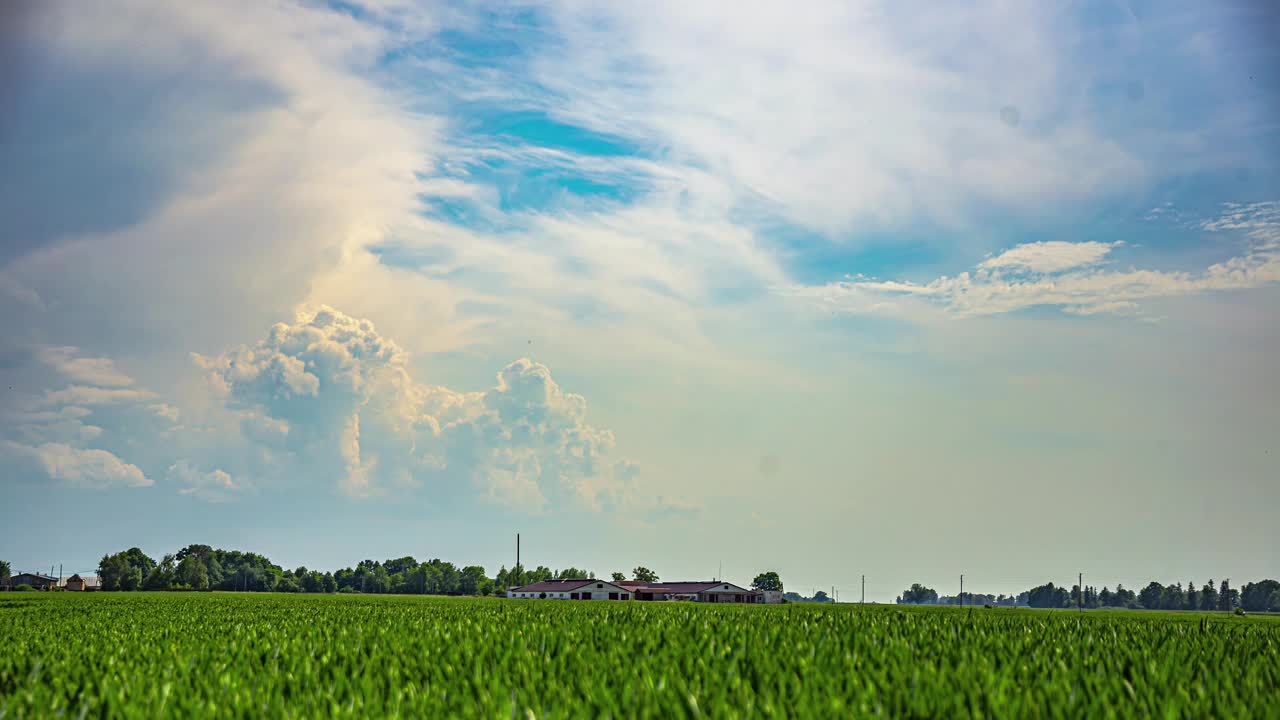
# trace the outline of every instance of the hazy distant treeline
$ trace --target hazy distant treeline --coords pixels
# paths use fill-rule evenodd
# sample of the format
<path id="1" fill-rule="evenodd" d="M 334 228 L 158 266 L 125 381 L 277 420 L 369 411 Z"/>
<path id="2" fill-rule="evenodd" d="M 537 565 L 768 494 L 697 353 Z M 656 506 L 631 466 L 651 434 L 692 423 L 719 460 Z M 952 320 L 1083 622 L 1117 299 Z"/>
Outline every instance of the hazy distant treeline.
<path id="1" fill-rule="evenodd" d="M 1106 607 L 1140 609 L 1230 611 L 1237 608 L 1253 612 L 1269 611 L 1280 612 L 1280 582 L 1270 579 L 1248 583 L 1239 589 L 1231 587 L 1228 579 L 1216 585 L 1212 578 L 1198 590 L 1192 582 L 1164 585 L 1153 581 L 1136 593 L 1117 584 L 1115 591 L 1104 586 L 1100 592 L 1096 587 L 1085 585 L 1082 598 L 1079 585 L 1073 585 L 1070 589 L 1049 583 L 1031 589 L 1014 596 L 967 593 L 962 596 L 940 596 L 934 589 L 915 583 L 896 599 L 897 604 L 914 604 L 1018 606 L 1038 608 L 1072 608 L 1082 605 L 1086 608 L 1101 608 Z"/>

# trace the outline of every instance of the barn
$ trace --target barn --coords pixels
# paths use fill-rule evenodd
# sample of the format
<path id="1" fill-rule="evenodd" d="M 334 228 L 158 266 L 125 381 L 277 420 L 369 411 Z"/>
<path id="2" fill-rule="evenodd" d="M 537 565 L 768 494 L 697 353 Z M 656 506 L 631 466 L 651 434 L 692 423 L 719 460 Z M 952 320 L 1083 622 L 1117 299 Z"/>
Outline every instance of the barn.
<path id="1" fill-rule="evenodd" d="M 631 600 L 633 593 L 629 590 L 607 581 L 595 579 L 559 579 L 543 581 L 509 589 L 506 597 L 520 599 L 606 600 Z"/>
<path id="2" fill-rule="evenodd" d="M 624 581 L 623 585 L 629 588 L 634 594 L 636 600 L 647 601 L 678 600 L 718 603 L 761 603 L 766 600 L 762 593 L 722 581 L 639 582 L 635 581 Z"/>
<path id="3" fill-rule="evenodd" d="M 8 582 L 9 587 L 13 588 L 25 584 L 35 589 L 44 590 L 58 585 L 58 579 L 52 576 L 35 573 L 19 573 L 11 576 Z"/>
<path id="4" fill-rule="evenodd" d="M 63 587 L 69 591 L 95 591 L 101 589 L 99 577 L 93 576 L 82 576 L 78 574 L 74 574 L 63 582 Z"/>

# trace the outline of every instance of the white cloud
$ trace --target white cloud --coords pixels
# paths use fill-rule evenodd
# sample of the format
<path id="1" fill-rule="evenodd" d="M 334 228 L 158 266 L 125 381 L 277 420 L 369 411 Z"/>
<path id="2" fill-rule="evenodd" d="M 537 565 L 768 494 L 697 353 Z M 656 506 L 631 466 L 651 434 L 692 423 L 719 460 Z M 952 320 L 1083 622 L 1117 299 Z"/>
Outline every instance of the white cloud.
<path id="1" fill-rule="evenodd" d="M 8 441 L 1 441 L 0 448 L 14 461 L 33 461 L 49 479 L 80 487 L 101 489 L 115 486 L 146 487 L 153 485 L 152 481 L 136 466 L 123 461 L 115 455 L 105 450 L 76 448 L 63 443 L 46 443 L 36 446 L 26 446 Z"/>
<path id="2" fill-rule="evenodd" d="M 612 433 L 587 424 L 585 398 L 561 390 L 546 367 L 522 358 L 502 369 L 495 387 L 486 392 L 465 393 L 419 383 L 408 373 L 406 353 L 394 342 L 380 335 L 371 323 L 324 306 L 273 327 L 264 341 L 212 357 L 196 356 L 231 409 L 241 415 L 242 436 L 267 451 L 286 455 L 285 464 L 328 479 L 345 492 L 359 497 L 422 483 L 428 496 L 457 494 L 459 482 L 472 485 L 489 500 L 529 511 L 569 505 L 598 510 L 634 500 L 632 465 L 608 458 L 616 442 Z"/>
<path id="3" fill-rule="evenodd" d="M 76 382 L 96 386 L 120 387 L 132 385 L 133 379 L 116 368 L 112 360 L 105 358 L 77 357 L 78 348 L 67 346 L 63 347 L 45 347 L 40 349 L 39 354 L 41 361 Z"/>
<path id="4" fill-rule="evenodd" d="M 1085 248 L 1060 247 L 1046 248 L 1044 243 L 1019 246 L 979 265 L 976 271 L 941 277 L 927 283 L 854 279 L 817 286 L 792 286 L 778 290 L 782 294 L 820 302 L 825 307 L 860 313 L 883 313 L 919 317 L 941 310 L 960 316 L 1001 314 L 1038 306 L 1055 306 L 1076 315 L 1136 314 L 1140 301 L 1191 295 L 1214 291 L 1252 289 L 1280 283 L 1280 213 L 1273 202 L 1228 207 L 1222 215 L 1201 225 L 1206 231 L 1242 231 L 1247 239 L 1247 251 L 1196 272 L 1143 270 L 1109 271 L 1087 267 L 1101 260 L 1112 246 L 1098 243 L 1078 243 Z"/>
<path id="5" fill-rule="evenodd" d="M 166 479 L 183 485 L 178 490 L 179 494 L 192 496 L 210 502 L 226 502 L 248 489 L 248 485 L 235 479 L 228 473 L 220 468 L 205 472 L 196 469 L 189 461 L 181 460 L 168 467 Z"/>
<path id="6" fill-rule="evenodd" d="M 985 2 L 948 10 L 879 2 L 810 2 L 801 7 L 773 3 L 685 2 L 666 0 L 642 5 L 567 0 L 551 4 L 557 41 L 532 64 L 536 79 L 550 94 L 510 89 L 508 93 L 565 120 L 637 142 L 676 165 L 709 169 L 740 204 L 759 210 L 762 203 L 805 227 L 838 234 L 922 215 L 944 223 L 964 222 L 971 203 L 997 203 L 1012 211 L 1033 201 L 1039 209 L 1140 182 L 1148 172 L 1144 160 L 1097 128 L 1079 105 L 1096 76 L 1088 67 L 1074 67 L 1071 38 L 1084 31 L 1072 15 L 1031 5 Z M 1023 122 L 1014 128 L 1001 120 L 1000 108 L 1016 104 Z"/>
<path id="7" fill-rule="evenodd" d="M 1078 267 L 1098 264 L 1113 249 L 1123 243 L 1044 241 L 1046 242 L 1025 243 L 1003 252 L 980 263 L 978 267 L 988 269 L 1024 270 L 1037 273 L 1053 273 Z"/>
<path id="8" fill-rule="evenodd" d="M 57 404 L 78 405 L 98 405 L 139 401 L 155 397 L 153 392 L 141 389 L 115 388 L 104 388 L 80 385 L 73 385 L 56 391 L 48 391 L 45 396 L 45 402 L 51 405 Z"/>

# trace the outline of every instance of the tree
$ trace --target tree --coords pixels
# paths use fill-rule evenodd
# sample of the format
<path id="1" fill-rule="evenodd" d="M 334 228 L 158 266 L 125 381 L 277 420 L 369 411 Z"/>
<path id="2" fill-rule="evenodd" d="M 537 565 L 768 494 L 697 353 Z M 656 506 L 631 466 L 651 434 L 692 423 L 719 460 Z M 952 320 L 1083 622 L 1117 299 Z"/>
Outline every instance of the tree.
<path id="1" fill-rule="evenodd" d="M 651 583 L 659 581 L 659 576 L 651 570 L 642 566 L 640 566 L 633 569 L 633 580 L 643 582 Z"/>
<path id="2" fill-rule="evenodd" d="M 126 591 L 135 591 L 141 589 L 143 581 L 143 574 L 140 568 L 131 566 L 127 566 L 125 571 L 120 578 L 119 589 Z"/>
<path id="3" fill-rule="evenodd" d="M 574 567 L 569 567 L 555 574 L 555 579 L 590 579 L 595 577 L 594 573 L 588 570 L 579 569 Z"/>
<path id="4" fill-rule="evenodd" d="M 617 583 L 625 581 L 626 577 L 624 573 L 618 572 L 613 572 L 611 576 L 612 583 Z"/>
<path id="5" fill-rule="evenodd" d="M 322 584 L 322 590 L 326 593 L 333 593 L 337 591 L 337 583 L 333 573 L 327 572 L 323 575 Z"/>
<path id="6" fill-rule="evenodd" d="M 127 561 L 120 554 L 114 555 L 104 555 L 99 564 L 98 573 L 102 589 L 108 591 L 121 590 L 122 578 L 130 569 Z"/>
<path id="7" fill-rule="evenodd" d="M 919 583 L 915 583 L 901 595 L 901 604 L 936 604 L 938 600 L 938 592 Z"/>
<path id="8" fill-rule="evenodd" d="M 304 592 L 311 593 L 319 593 L 324 591 L 324 577 L 319 571 L 308 571 L 302 579 L 302 588 Z"/>
<path id="9" fill-rule="evenodd" d="M 1180 585 L 1175 582 L 1165 588 L 1164 595 L 1162 599 L 1162 608 L 1169 610 L 1179 610 L 1183 609 L 1185 602 L 1185 595 Z"/>
<path id="10" fill-rule="evenodd" d="M 189 555 L 179 562 L 175 575 L 178 583 L 194 590 L 207 590 L 209 586 L 209 580 L 207 568 L 199 558 L 193 555 Z"/>
<path id="11" fill-rule="evenodd" d="M 1189 610 L 1195 610 L 1199 609 L 1200 603 L 1200 593 L 1196 588 L 1194 583 L 1189 581 L 1187 584 L 1187 591 L 1185 595 L 1184 609 Z"/>
<path id="12" fill-rule="evenodd" d="M 775 571 L 769 571 L 756 576 L 751 585 L 752 589 L 763 591 L 776 591 L 780 592 L 784 590 L 783 584 L 777 572 Z"/>
<path id="13" fill-rule="evenodd" d="M 1270 597 L 1268 609 L 1272 612 L 1280 612 L 1280 590 L 1276 590 Z"/>
<path id="14" fill-rule="evenodd" d="M 831 598 L 827 594 L 825 591 L 818 590 L 812 598 L 812 602 L 823 603 L 832 602 Z"/>
<path id="15" fill-rule="evenodd" d="M 169 590 L 174 582 L 174 555 L 167 555 L 144 577 L 143 588 L 147 590 Z"/>
<path id="16" fill-rule="evenodd" d="M 1203 587 L 1200 594 L 1200 610 L 1209 611 L 1217 609 L 1218 601 L 1218 592 L 1214 585 L 1214 581 L 1211 578 Z"/>
<path id="17" fill-rule="evenodd" d="M 1068 603 L 1069 599 L 1067 589 L 1056 586 L 1052 582 L 1029 590 L 1028 605 L 1034 608 L 1064 608 Z"/>
<path id="18" fill-rule="evenodd" d="M 1143 590 L 1138 593 L 1138 600 L 1145 609 L 1160 609 L 1163 604 L 1163 600 L 1165 593 L 1165 588 L 1158 582 L 1152 581 Z"/>
<path id="19" fill-rule="evenodd" d="M 386 561 L 383 566 L 390 575 L 400 574 L 417 567 L 419 563 L 411 556 L 407 556 L 400 558 Z"/>
<path id="20" fill-rule="evenodd" d="M 1235 608 L 1238 604 L 1239 592 L 1229 586 L 1229 580 L 1223 580 L 1218 594 L 1218 610 L 1229 612 Z"/>
<path id="21" fill-rule="evenodd" d="M 479 566 L 468 566 L 463 568 L 460 574 L 459 589 L 463 595 L 477 595 L 482 594 L 481 590 L 486 578 L 484 567 Z"/>
<path id="22" fill-rule="evenodd" d="M 11 565 L 6 561 L 0 560 L 0 585 L 8 586 L 11 575 Z"/>
<path id="23" fill-rule="evenodd" d="M 1240 597 L 1240 605 L 1245 611 L 1254 612 L 1260 612 L 1270 610 L 1272 595 L 1280 590 L 1280 583 L 1275 580 L 1268 579 L 1253 583 L 1246 583 L 1241 590 Z"/>

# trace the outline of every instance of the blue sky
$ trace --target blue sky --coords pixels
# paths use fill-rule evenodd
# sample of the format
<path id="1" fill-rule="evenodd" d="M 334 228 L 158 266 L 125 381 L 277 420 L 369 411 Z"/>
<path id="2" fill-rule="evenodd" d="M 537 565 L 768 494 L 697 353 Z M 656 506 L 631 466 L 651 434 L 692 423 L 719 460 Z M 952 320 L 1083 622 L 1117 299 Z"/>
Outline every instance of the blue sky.
<path id="1" fill-rule="evenodd" d="M 156 556 L 195 541 L 264 552 L 285 566 L 333 567 L 406 553 L 498 568 L 520 530 L 530 562 L 611 572 L 645 564 L 669 578 L 779 571 L 792 586 L 852 587 L 864 572 L 872 598 L 890 599 L 915 580 L 944 587 L 962 571 L 982 591 L 1009 592 L 1083 571 L 1097 584 L 1275 576 L 1279 396 L 1272 366 L 1280 343 L 1280 52 L 1271 43 L 1278 16 L 1263 3 L 979 3 L 947 9 L 878 2 L 618 4 L 557 0 L 503 4 L 384 1 L 171 4 L 134 0 L 92 10 L 66 2 L 24 6 L 7 21 L 0 140 L 0 350 L 2 498 L 9 513 L 0 554 L 17 568 L 91 570 L 104 552 L 137 544 Z"/>

